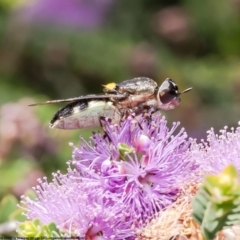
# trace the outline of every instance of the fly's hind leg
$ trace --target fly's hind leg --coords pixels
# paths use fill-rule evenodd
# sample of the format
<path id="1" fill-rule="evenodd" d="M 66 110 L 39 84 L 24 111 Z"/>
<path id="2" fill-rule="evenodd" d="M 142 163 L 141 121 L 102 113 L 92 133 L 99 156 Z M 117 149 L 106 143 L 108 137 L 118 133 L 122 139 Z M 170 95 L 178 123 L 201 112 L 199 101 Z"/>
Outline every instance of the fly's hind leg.
<path id="1" fill-rule="evenodd" d="M 108 133 L 107 134 L 106 127 L 105 127 L 107 120 L 110 124 L 112 120 L 109 118 L 103 116 L 99 116 L 99 122 L 102 129 L 104 133 L 103 138 L 104 139 L 106 139 L 107 138 L 109 142 L 110 157 L 111 155 L 110 159 L 112 159 L 113 153 L 113 147 L 114 149 L 112 142 L 112 140 Z"/>
<path id="2" fill-rule="evenodd" d="M 107 122 L 111 123 L 111 119 L 103 116 L 99 116 L 99 122 L 102 129 L 104 133 L 103 138 L 106 139 L 106 138 L 110 141 L 108 142 L 112 142 L 112 141 L 108 133 L 107 133 L 105 125 L 104 126 L 105 122 L 109 121 Z"/>

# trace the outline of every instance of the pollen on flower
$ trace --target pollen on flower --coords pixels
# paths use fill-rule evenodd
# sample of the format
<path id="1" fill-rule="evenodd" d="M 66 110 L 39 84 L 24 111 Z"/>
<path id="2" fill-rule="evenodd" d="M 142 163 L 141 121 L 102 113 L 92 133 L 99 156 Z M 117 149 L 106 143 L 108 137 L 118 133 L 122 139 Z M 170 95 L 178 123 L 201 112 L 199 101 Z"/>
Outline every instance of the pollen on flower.
<path id="1" fill-rule="evenodd" d="M 192 217 L 192 209 L 191 205 L 192 199 L 198 189 L 201 185 L 201 183 L 197 183 L 195 184 L 190 184 L 186 185 L 177 201 L 176 202 L 157 213 L 153 219 L 149 221 L 147 225 L 143 228 L 137 230 L 137 235 L 136 240 L 144 240 L 159 239 L 159 235 L 161 240 L 177 239 L 196 240 L 202 240 L 203 238 L 200 227 L 194 220 Z M 219 232 L 214 240 L 237 239 L 240 235 L 240 225 L 236 225 L 234 226 L 223 230 Z"/>
<path id="2" fill-rule="evenodd" d="M 146 227 L 138 230 L 138 235 L 136 239 L 140 240 L 140 239 L 144 240 L 157 239 L 160 235 L 162 240 L 177 239 L 180 237 L 185 237 L 187 239 L 193 239 L 196 235 L 199 230 L 192 222 L 191 213 L 192 212 L 191 207 L 191 201 L 193 194 L 193 185 L 188 185 L 184 190 L 185 194 L 180 197 L 176 202 L 157 213 L 153 219 L 148 223 Z M 193 237 L 191 238 L 187 238 L 188 237 Z"/>

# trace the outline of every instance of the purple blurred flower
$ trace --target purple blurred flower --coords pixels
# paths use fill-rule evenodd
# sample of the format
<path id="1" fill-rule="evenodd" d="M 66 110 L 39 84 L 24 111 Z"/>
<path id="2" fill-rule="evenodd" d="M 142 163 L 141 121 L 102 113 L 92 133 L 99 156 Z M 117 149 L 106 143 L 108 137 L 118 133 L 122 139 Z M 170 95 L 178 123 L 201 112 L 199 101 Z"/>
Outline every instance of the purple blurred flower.
<path id="1" fill-rule="evenodd" d="M 129 117 L 119 125 L 112 125 L 106 120 L 106 130 L 108 137 L 95 133 L 89 143 L 82 138 L 80 147 L 73 147 L 73 160 L 69 162 L 77 169 L 72 170 L 70 166 L 67 175 L 54 174 L 53 183 L 48 183 L 45 178 L 35 190 L 39 198 L 33 201 L 24 196 L 23 201 L 28 219 L 38 218 L 44 223 L 55 222 L 61 230 L 67 230 L 70 236 L 76 235 L 88 239 L 125 239 L 132 239 L 136 229 L 142 226 L 158 212 L 176 200 L 180 191 L 186 184 L 196 180 L 198 167 L 188 151 L 190 142 L 186 140 L 187 136 L 183 128 L 174 136 L 173 134 L 180 123 L 174 123 L 171 129 L 167 128 L 167 121 L 158 114 L 150 120 L 143 117 L 139 118 Z"/>
<path id="2" fill-rule="evenodd" d="M 86 29 L 99 27 L 98 26 L 102 23 L 107 12 L 111 6 L 113 2 L 112 0 L 103 0 L 99 1 L 93 0 L 47 0 L 38 0 L 30 4 L 21 10 L 20 15 L 23 18 L 27 21 L 34 21 L 39 23 L 63 25 L 69 27 L 80 27 Z"/>

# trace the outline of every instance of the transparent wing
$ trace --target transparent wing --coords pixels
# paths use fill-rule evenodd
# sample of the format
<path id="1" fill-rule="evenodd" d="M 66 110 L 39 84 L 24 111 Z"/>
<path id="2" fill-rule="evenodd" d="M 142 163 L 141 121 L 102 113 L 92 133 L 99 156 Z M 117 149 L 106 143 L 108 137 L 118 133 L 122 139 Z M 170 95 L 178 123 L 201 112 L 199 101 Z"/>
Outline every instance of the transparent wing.
<path id="1" fill-rule="evenodd" d="M 90 95 L 82 96 L 71 98 L 66 99 L 52 100 L 40 103 L 31 104 L 28 106 L 36 106 L 41 105 L 52 104 L 66 102 L 72 102 L 85 99 L 96 99 L 94 100 L 101 99 L 108 99 L 113 98 L 117 99 L 124 98 L 127 96 L 123 94 L 99 94 L 101 95 L 96 94 L 92 94 Z"/>

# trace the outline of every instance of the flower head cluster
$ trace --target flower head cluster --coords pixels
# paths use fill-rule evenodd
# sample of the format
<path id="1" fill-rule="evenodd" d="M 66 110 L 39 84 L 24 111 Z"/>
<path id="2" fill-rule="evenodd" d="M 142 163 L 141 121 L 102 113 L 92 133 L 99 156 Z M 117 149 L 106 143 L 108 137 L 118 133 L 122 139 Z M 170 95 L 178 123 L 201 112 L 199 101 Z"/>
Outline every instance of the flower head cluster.
<path id="1" fill-rule="evenodd" d="M 38 196 L 38 199 L 32 200 L 26 196 L 22 196 L 22 206 L 20 206 L 26 210 L 28 219 L 33 219 L 38 218 L 44 223 L 55 222 L 59 229 L 65 233 L 66 237 L 70 237 L 77 236 L 86 239 L 124 239 L 132 236 L 134 233 L 126 222 L 126 217 L 123 210 L 124 206 L 115 196 L 109 196 L 106 192 L 103 196 L 96 183 L 85 184 L 84 182 L 79 181 L 78 174 L 70 169 L 68 175 L 64 175 L 59 172 L 53 175 L 53 182 L 49 183 L 46 178 L 39 180 L 39 185 L 34 189 Z"/>
<path id="2" fill-rule="evenodd" d="M 27 215 L 29 219 L 38 218 L 45 223 L 54 221 L 60 229 L 67 231 L 69 235 L 76 235 L 88 239 L 130 239 L 134 237 L 134 230 L 142 226 L 158 212 L 175 201 L 184 185 L 196 179 L 198 166 L 188 150 L 190 143 L 187 139 L 187 135 L 183 129 L 174 135 L 180 123 L 174 123 L 170 130 L 167 126 L 167 121 L 158 114 L 149 119 L 143 116 L 138 119 L 129 115 L 120 125 L 113 125 L 106 121 L 105 126 L 106 134 L 94 133 L 89 143 L 82 138 L 80 147 L 73 146 L 73 154 L 67 174 L 63 175 L 59 173 L 53 175 L 54 179 L 52 183 L 48 183 L 45 178 L 35 190 L 39 198 L 34 201 L 24 196 L 23 202 L 26 206 Z"/>
<path id="3" fill-rule="evenodd" d="M 235 128 L 237 129 L 231 128 L 230 132 L 226 125 L 223 130 L 222 128 L 217 135 L 212 127 L 208 132 L 207 141 L 202 140 L 201 144 L 192 143 L 190 151 L 191 157 L 194 161 L 202 163 L 198 165 L 202 168 L 201 170 L 203 177 L 207 174 L 216 174 L 222 171 L 226 167 L 232 163 L 237 169 L 240 174 L 240 127 Z M 239 124 L 240 125 L 240 121 Z"/>

